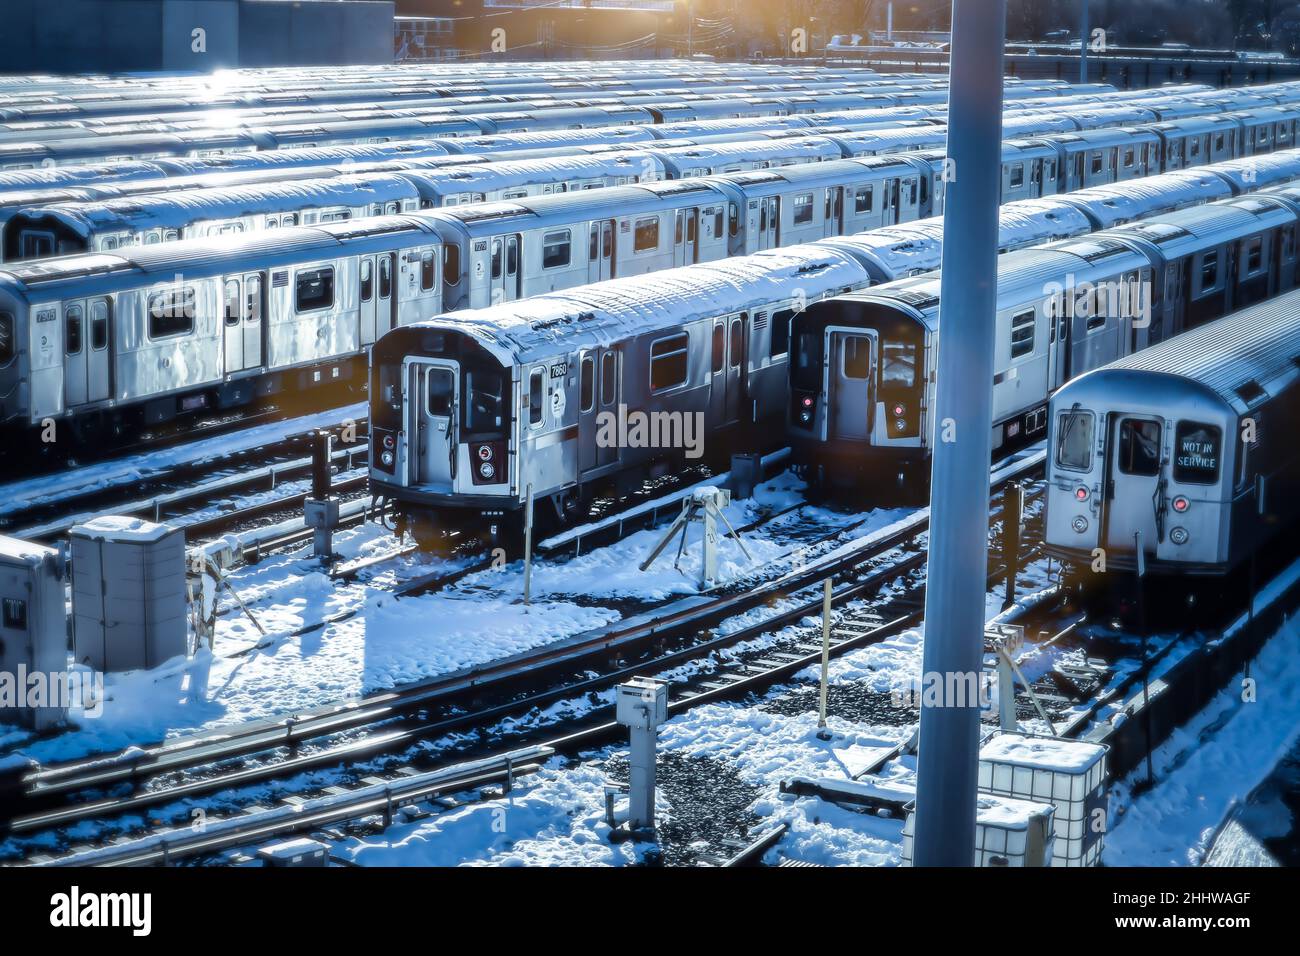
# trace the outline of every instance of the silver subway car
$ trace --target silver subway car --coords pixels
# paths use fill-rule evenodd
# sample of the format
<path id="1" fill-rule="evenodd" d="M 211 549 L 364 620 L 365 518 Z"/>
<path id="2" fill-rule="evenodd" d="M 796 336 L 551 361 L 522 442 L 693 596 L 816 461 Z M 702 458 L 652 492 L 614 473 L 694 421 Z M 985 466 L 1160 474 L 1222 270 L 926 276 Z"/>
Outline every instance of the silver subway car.
<path id="1" fill-rule="evenodd" d="M 778 442 L 785 400 L 785 366 L 790 318 L 803 304 L 863 283 L 866 274 L 849 256 L 814 246 L 798 246 L 722 263 L 692 266 L 653 276 L 613 280 L 562 293 L 447 316 L 392 331 L 374 347 L 371 365 L 371 493 L 392 503 L 422 538 L 457 513 L 481 527 L 503 528 L 516 518 L 531 485 L 541 520 L 563 521 L 582 513 L 594 489 L 629 483 L 699 457 L 715 459 L 728 446 L 728 435 L 750 428 L 757 441 Z"/>
<path id="2" fill-rule="evenodd" d="M 1251 307 L 1093 371 L 1067 384 L 1052 398 L 1047 479 L 1045 550 L 1071 567 L 1071 577 L 1085 587 L 1109 586 L 1108 573 L 1136 570 L 1140 553 L 1148 574 L 1225 575 L 1286 528 L 1300 513 L 1300 447 L 1293 432 L 1300 410 L 1300 294 L 1294 293 Z"/>
<path id="3" fill-rule="evenodd" d="M 405 217 L 380 217 L 360 223 L 336 223 L 288 231 L 274 241 L 213 239 L 13 265 L 0 273 L 0 424 L 17 429 L 39 427 L 46 418 L 71 422 L 99 441 L 107 434 L 101 427 L 130 421 L 159 422 L 190 411 L 244 405 L 272 393 L 348 381 L 371 342 L 393 326 L 441 312 L 438 238 L 423 222 Z"/>
<path id="4" fill-rule="evenodd" d="M 1006 253 L 999 262 L 993 448 L 998 451 L 1042 436 L 1046 432 L 1048 398 L 1068 380 L 1238 306 L 1290 289 L 1296 282 L 1295 234 L 1298 208 L 1280 197 L 1238 197 L 1039 247 Z M 812 479 L 847 485 L 864 479 L 906 485 L 909 474 L 924 478 L 931 448 L 946 424 L 934 421 L 935 356 L 939 337 L 939 278 L 933 275 L 897 281 L 812 306 L 794 320 L 788 433 L 797 463 Z"/>

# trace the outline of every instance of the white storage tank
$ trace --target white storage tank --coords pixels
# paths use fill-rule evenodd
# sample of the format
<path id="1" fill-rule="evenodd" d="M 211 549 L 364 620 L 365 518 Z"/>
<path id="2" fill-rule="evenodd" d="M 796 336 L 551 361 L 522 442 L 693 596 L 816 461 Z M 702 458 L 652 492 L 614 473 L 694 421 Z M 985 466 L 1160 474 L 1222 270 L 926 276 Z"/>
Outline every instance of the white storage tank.
<path id="1" fill-rule="evenodd" d="M 187 651 L 187 627 L 185 577 L 185 543 L 183 531 L 137 518 L 102 516 L 70 529 L 73 590 L 74 652 L 76 661 L 105 673 L 154 667 Z"/>
<path id="2" fill-rule="evenodd" d="M 64 708 L 57 692 L 68 671 L 67 617 L 63 585 L 63 560 L 56 550 L 11 537 L 0 536 L 0 723 L 15 722 L 41 729 L 57 724 L 63 718 Z M 45 688 L 38 697 L 32 692 L 37 685 Z"/>
<path id="3" fill-rule="evenodd" d="M 978 867 L 1044 867 L 1052 865 L 1053 857 L 1055 807 L 1050 803 L 1022 800 L 979 793 L 977 799 L 977 820 L 974 865 Z M 915 812 L 909 804 L 902 834 L 902 866 L 912 866 Z"/>
<path id="4" fill-rule="evenodd" d="M 1089 866 L 1098 864 L 1107 825 L 1106 762 L 1107 748 L 1103 745 L 1074 740 L 1013 734 L 998 734 L 981 747 L 978 771 L 978 787 L 981 792 L 1027 800 L 1049 802 L 1055 805 L 1055 866 Z"/>

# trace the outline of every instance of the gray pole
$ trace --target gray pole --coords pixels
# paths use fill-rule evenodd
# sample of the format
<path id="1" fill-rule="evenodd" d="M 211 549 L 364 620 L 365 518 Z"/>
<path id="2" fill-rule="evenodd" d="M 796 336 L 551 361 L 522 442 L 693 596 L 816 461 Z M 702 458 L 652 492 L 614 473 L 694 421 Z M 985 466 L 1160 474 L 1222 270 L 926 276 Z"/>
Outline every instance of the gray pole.
<path id="1" fill-rule="evenodd" d="M 1081 0 L 1081 25 L 1080 58 L 1080 84 L 1088 83 L 1088 73 L 1087 56 L 1089 37 L 1089 0 Z"/>
<path id="2" fill-rule="evenodd" d="M 947 152 L 955 175 L 945 199 L 940 345 L 938 360 L 923 663 L 924 680 L 942 679 L 945 687 L 978 687 L 982 674 L 995 334 L 998 210 L 1001 175 L 1001 122 L 1006 0 L 953 0 Z M 977 692 L 962 700 L 943 700 L 921 709 L 918 761 L 914 864 L 918 866 L 972 866 L 974 855 L 980 703 Z"/>

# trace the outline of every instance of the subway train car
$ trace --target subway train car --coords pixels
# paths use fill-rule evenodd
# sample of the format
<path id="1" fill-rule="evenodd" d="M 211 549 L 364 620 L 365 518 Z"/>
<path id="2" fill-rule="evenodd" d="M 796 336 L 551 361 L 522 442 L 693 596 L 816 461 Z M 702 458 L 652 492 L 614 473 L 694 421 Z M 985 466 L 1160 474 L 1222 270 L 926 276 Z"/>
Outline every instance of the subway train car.
<path id="1" fill-rule="evenodd" d="M 1044 551 L 1063 562 L 1067 587 L 1090 597 L 1131 600 L 1139 569 L 1150 579 L 1181 586 L 1185 597 L 1204 607 L 1215 591 L 1204 579 L 1242 573 L 1246 560 L 1290 532 L 1300 514 L 1300 444 L 1294 438 L 1300 409 L 1300 293 L 1293 292 L 1217 320 L 1082 375 L 1055 393 L 1050 404 Z"/>
<path id="2" fill-rule="evenodd" d="M 1296 232 L 1300 209 L 1289 198 L 1262 194 L 1222 200 L 1036 248 L 1006 253 L 999 262 L 993 448 L 1000 452 L 1045 434 L 1049 397 L 1070 379 L 1198 324 L 1290 289 L 1296 282 Z M 791 336 L 789 437 L 796 465 L 814 482 L 837 486 L 867 482 L 919 491 L 926 485 L 930 452 L 945 426 L 934 419 L 940 278 L 929 275 L 894 282 L 818 303 L 795 317 Z"/>
<path id="3" fill-rule="evenodd" d="M 715 460 L 731 446 L 727 436 L 755 423 L 780 422 L 786 400 L 782 365 L 787 343 L 778 337 L 767 339 L 759 355 L 752 348 L 752 329 L 784 330 L 796 308 L 864 281 L 862 270 L 845 253 L 811 246 L 797 246 L 730 261 L 691 266 L 652 276 L 615 280 L 513 303 L 442 316 L 389 332 L 373 350 L 371 378 L 372 494 L 392 504 L 400 522 L 423 541 L 454 521 L 512 536 L 529 486 L 538 504 L 539 520 L 561 522 L 584 512 L 591 495 L 613 483 L 628 483 L 705 456 Z M 619 440 L 645 414 L 645 440 Z"/>

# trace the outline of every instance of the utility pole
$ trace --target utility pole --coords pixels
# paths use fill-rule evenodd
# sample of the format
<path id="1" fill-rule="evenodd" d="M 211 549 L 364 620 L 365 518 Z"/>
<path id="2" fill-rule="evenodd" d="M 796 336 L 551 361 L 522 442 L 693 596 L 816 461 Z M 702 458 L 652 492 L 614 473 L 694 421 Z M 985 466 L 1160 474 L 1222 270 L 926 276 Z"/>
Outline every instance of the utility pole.
<path id="1" fill-rule="evenodd" d="M 944 238 L 940 296 L 940 332 L 931 491 L 931 512 L 922 683 L 940 681 L 945 691 L 967 688 L 961 700 L 922 695 L 918 760 L 914 863 L 918 866 L 971 866 L 974 861 L 978 753 L 988 535 L 997 270 L 998 205 L 1001 176 L 1001 119 L 1006 0 L 953 0 L 947 151 L 955 175 L 945 199 Z"/>
<path id="2" fill-rule="evenodd" d="M 1079 83 L 1084 84 L 1088 82 L 1088 72 L 1087 57 L 1089 37 L 1089 0 L 1081 0 L 1080 78 Z"/>

